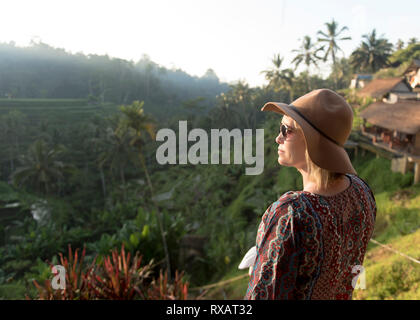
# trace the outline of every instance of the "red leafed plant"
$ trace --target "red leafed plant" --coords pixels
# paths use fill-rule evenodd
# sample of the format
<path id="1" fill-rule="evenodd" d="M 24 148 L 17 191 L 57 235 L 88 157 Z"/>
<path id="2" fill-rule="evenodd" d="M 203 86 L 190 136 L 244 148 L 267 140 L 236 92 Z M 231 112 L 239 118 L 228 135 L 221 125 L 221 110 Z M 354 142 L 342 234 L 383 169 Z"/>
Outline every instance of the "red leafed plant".
<path id="1" fill-rule="evenodd" d="M 84 270 L 83 264 L 86 251 L 84 247 L 80 260 L 78 258 L 78 249 L 72 254 L 71 246 L 69 244 L 69 258 L 65 257 L 60 253 L 60 261 L 65 270 L 65 289 L 53 289 L 50 280 L 46 280 L 43 287 L 34 280 L 34 284 L 38 290 L 39 299 L 46 299 L 53 300 L 58 299 L 67 300 L 108 299 L 117 300 L 140 299 L 144 300 L 177 299 L 187 300 L 188 296 L 188 283 L 184 283 L 182 279 L 183 274 L 176 271 L 175 278 L 173 283 L 168 283 L 167 274 L 163 275 L 161 269 L 158 280 L 151 277 L 153 266 L 151 261 L 146 265 L 141 266 L 142 260 L 142 256 L 137 252 L 135 256 L 131 259 L 130 251 L 126 255 L 123 244 L 120 253 L 115 249 L 111 251 L 111 255 L 104 257 L 103 262 L 99 263 L 95 257 L 91 265 Z"/>
<path id="2" fill-rule="evenodd" d="M 36 280 L 33 281 L 35 286 L 38 290 L 39 299 L 54 300 L 60 299 L 63 300 L 68 300 L 91 299 L 91 294 L 87 287 L 88 279 L 88 275 L 94 267 L 93 264 L 88 268 L 87 273 L 83 272 L 83 264 L 86 251 L 86 248 L 84 247 L 79 261 L 78 250 L 77 248 L 73 257 L 71 245 L 67 246 L 69 251 L 68 258 L 59 253 L 61 265 L 65 268 L 65 289 L 53 289 L 50 280 L 45 280 L 45 285 L 43 286 L 39 285 Z M 50 263 L 51 269 L 54 266 Z"/>
<path id="3" fill-rule="evenodd" d="M 88 285 L 89 287 L 94 293 L 95 298 L 100 299 L 124 300 L 129 299 L 147 299 L 147 295 L 144 293 L 146 281 L 150 276 L 152 269 L 152 261 L 147 265 L 141 267 L 142 257 L 137 252 L 130 265 L 130 251 L 126 256 L 124 248 L 122 244 L 121 253 L 120 255 L 115 249 L 111 253 L 111 257 L 109 256 L 105 257 L 103 263 L 101 272 L 92 275 Z"/>
<path id="4" fill-rule="evenodd" d="M 188 283 L 183 283 L 182 278 L 183 272 L 179 273 L 176 271 L 174 282 L 173 284 L 168 284 L 168 276 L 166 271 L 164 276 L 162 273 L 162 270 L 160 270 L 160 274 L 158 279 L 154 279 L 149 287 L 148 294 L 148 298 L 151 300 L 187 300 L 188 296 Z"/>

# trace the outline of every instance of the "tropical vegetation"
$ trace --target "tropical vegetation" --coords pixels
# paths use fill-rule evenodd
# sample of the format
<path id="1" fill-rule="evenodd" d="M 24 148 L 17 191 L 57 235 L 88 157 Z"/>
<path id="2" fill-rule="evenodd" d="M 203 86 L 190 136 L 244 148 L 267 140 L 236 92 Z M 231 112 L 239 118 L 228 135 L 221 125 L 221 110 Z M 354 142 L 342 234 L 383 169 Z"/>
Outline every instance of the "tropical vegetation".
<path id="1" fill-rule="evenodd" d="M 0 95 L 0 138 L 0 297 L 14 299 L 150 299 L 242 298 L 247 280 L 236 267 L 243 255 L 255 241 L 256 229 L 263 213 L 269 204 L 285 192 L 302 188 L 301 178 L 294 168 L 279 167 L 275 160 L 276 152 L 274 138 L 278 130 L 278 117 L 258 111 L 267 100 L 289 102 L 315 88 L 335 88 L 354 106 L 366 107 L 372 100 L 360 101 L 348 87 L 354 72 L 372 72 L 377 77 L 386 74 L 398 74 L 415 58 L 420 58 L 417 39 L 410 39 L 406 47 L 400 40 L 395 50 L 383 36 L 378 38 L 375 30 L 363 36 L 361 45 L 349 57 L 339 56 L 341 42 L 350 39 L 344 33 L 349 29 L 333 20 L 313 36 L 307 35 L 303 37 L 290 65 L 286 64 L 284 53 L 275 53 L 270 67 L 263 71 L 267 84 L 261 87 L 252 87 L 244 81 L 226 84 L 210 69 L 201 77 L 193 77 L 180 70 L 167 70 L 144 56 L 136 63 L 106 56 L 71 54 L 42 43 L 33 43 L 29 48 L 20 48 L 12 44 L 0 44 Z M 232 164 L 216 165 L 159 165 L 156 160 L 156 134 L 161 128 L 171 129 L 179 135 L 179 120 L 187 120 L 189 129 L 203 129 L 209 136 L 212 129 L 264 129 L 264 172 L 257 176 L 244 175 L 245 165 Z M 412 185 L 413 175 L 391 172 L 389 160 L 367 153 L 363 155 L 349 151 L 359 175 L 369 182 L 377 197 L 378 215 L 374 238 L 417 258 L 420 253 L 412 243 L 417 243 L 420 224 L 417 213 L 420 191 L 418 185 Z M 355 293 L 356 299 L 420 299 L 418 270 L 409 263 L 370 244 L 366 258 L 367 291 Z M 54 291 L 51 268 L 61 264 L 66 270 L 66 292 Z M 201 287 L 240 275 L 242 279 L 207 291 Z M 351 138 L 357 141 L 360 126 L 359 109 L 354 108 L 355 120 Z M 331 74 L 323 76 L 316 72 L 318 64 L 331 63 Z M 51 64 L 50 73 L 44 74 L 45 60 Z M 14 64 L 13 70 L 4 62 L 6 58 Z"/>

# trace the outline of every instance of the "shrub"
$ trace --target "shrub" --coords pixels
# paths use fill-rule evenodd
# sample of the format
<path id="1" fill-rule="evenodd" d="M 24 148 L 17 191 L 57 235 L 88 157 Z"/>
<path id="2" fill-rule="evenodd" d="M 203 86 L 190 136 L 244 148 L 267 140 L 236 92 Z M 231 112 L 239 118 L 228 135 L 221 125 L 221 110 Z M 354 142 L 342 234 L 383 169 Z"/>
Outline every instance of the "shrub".
<path id="1" fill-rule="evenodd" d="M 132 260 L 129 251 L 126 255 L 123 244 L 119 253 L 117 249 L 112 250 L 110 255 L 106 256 L 102 262 L 97 262 L 96 257 L 86 269 L 83 265 L 86 251 L 85 246 L 79 259 L 78 248 L 73 255 L 70 244 L 68 258 L 59 253 L 60 261 L 65 270 L 65 289 L 61 290 L 54 290 L 50 280 L 46 280 L 44 285 L 40 285 L 35 279 L 33 282 L 38 291 L 38 299 L 58 300 L 77 300 L 100 299 L 122 300 L 137 299 L 149 300 L 154 299 L 188 299 L 188 283 L 182 280 L 183 273 L 176 272 L 174 282 L 170 284 L 167 274 L 163 275 L 161 270 L 158 280 L 151 277 L 153 270 L 153 259 L 146 265 L 142 265 L 142 257 L 137 251 Z"/>
<path id="2" fill-rule="evenodd" d="M 46 300 L 60 300 L 89 299 L 90 295 L 89 285 L 88 287 L 89 275 L 93 269 L 93 263 L 86 273 L 83 270 L 83 264 L 86 251 L 84 247 L 79 262 L 78 255 L 78 248 L 75 252 L 73 257 L 71 246 L 70 244 L 68 248 L 69 251 L 68 258 L 59 253 L 61 265 L 65 268 L 65 290 L 56 290 L 52 288 L 51 282 L 49 279 L 45 280 L 45 285 L 41 286 L 35 279 L 33 282 L 38 291 L 39 299 Z M 52 269 L 52 264 L 50 264 Z"/>
<path id="3" fill-rule="evenodd" d="M 148 300 L 176 300 L 174 299 L 182 300 L 187 300 L 188 294 L 188 284 L 182 281 L 183 272 L 181 273 L 176 272 L 174 281 L 173 285 L 169 283 L 167 273 L 163 274 L 161 269 L 160 274 L 158 279 L 154 279 L 151 284 L 148 291 Z"/>

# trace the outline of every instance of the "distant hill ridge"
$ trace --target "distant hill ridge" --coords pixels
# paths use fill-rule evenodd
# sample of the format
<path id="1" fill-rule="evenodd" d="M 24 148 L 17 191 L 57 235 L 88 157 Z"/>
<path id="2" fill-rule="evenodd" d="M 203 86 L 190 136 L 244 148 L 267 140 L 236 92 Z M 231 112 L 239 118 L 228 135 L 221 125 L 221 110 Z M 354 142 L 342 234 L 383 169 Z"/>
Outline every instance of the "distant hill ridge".
<path id="1" fill-rule="evenodd" d="M 174 114 L 179 113 L 176 109 L 185 101 L 203 97 L 205 106 L 212 106 L 218 94 L 229 91 L 229 85 L 220 81 L 212 69 L 208 69 L 206 73 L 201 77 L 192 76 L 179 69 L 171 70 L 161 66 L 144 56 L 136 62 L 100 55 L 71 54 L 62 49 L 54 48 L 44 43 L 34 43 L 28 47 L 18 47 L 13 44 L 0 43 L 0 98 L 20 99 L 25 98 L 58 99 L 89 99 L 89 101 L 101 103 L 130 104 L 135 100 L 145 100 L 145 110 L 164 117 Z"/>

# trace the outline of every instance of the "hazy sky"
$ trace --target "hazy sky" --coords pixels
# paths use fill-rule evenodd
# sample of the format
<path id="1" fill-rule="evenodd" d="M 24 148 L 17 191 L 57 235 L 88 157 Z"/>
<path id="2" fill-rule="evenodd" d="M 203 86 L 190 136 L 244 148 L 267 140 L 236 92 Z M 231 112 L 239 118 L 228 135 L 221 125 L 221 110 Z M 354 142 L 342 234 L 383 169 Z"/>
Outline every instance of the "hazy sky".
<path id="1" fill-rule="evenodd" d="M 167 0 L 133 1 L 127 0 L 109 1 L 105 0 L 37 1 L 7 0 L 1 1 L 0 42 L 15 41 L 17 45 L 27 46 L 32 39 L 37 37 L 47 44 L 74 52 L 104 54 L 129 60 L 137 61 L 146 53 L 155 62 L 168 68 L 180 68 L 193 75 L 201 76 L 208 68 L 212 68 L 221 80 L 230 82 L 243 79 L 253 86 L 265 83 L 264 77 L 259 73 L 271 66 L 271 59 L 276 52 L 285 57 L 284 67 L 288 66 L 294 55 L 291 50 L 299 48 L 302 37 L 309 35 L 315 40 L 317 31 L 326 29 L 324 24 L 333 18 L 342 26 L 347 26 L 350 30 L 342 34 L 353 37 L 351 41 L 343 41 L 340 45 L 347 57 L 360 44 L 362 35 L 377 29 L 377 34 L 383 35 L 395 44 L 400 37 L 404 42 L 413 37 L 420 39 L 420 0 L 389 1 L 385 0 L 354 0 L 350 1 L 334 0 L 276 0 Z M 313 72 L 325 72 L 329 67 L 325 65 Z"/>

